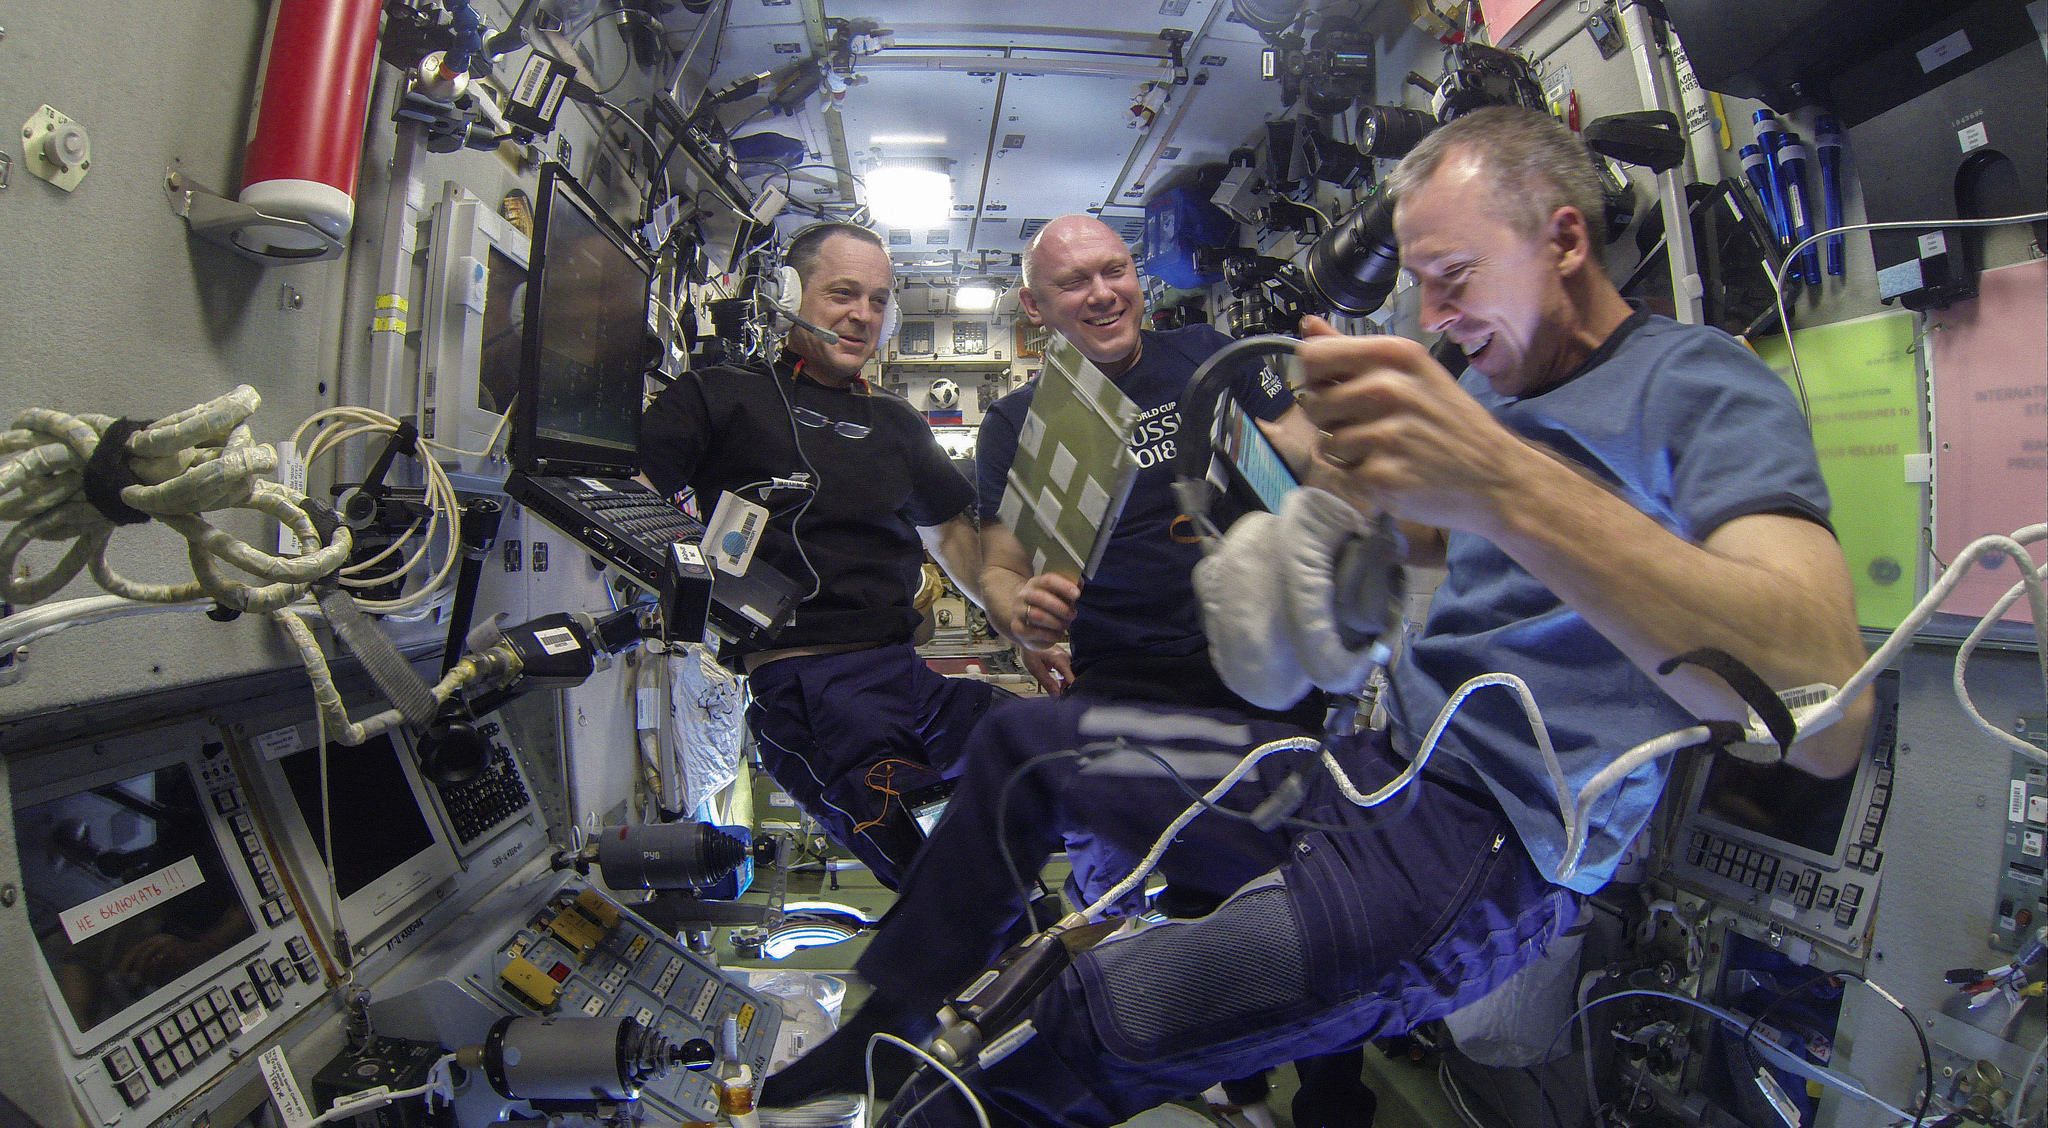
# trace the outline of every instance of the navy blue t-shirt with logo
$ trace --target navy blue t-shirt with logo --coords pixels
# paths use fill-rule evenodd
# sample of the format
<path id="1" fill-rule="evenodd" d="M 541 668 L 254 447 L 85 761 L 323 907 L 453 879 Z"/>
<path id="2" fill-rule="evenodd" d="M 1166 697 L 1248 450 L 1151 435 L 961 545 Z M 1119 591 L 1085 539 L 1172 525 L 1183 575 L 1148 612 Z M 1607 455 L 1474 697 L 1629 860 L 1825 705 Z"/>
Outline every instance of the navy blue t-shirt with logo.
<path id="1" fill-rule="evenodd" d="M 1192 584 L 1192 569 L 1202 554 L 1185 522 L 1174 525 L 1180 511 L 1171 491 L 1173 458 L 1184 443 L 1203 439 L 1182 433 L 1178 401 L 1196 367 L 1230 340 L 1208 325 L 1163 332 L 1144 331 L 1139 363 L 1112 380 L 1140 408 L 1130 446 L 1141 468 L 1095 576 L 1086 583 L 1069 636 L 1077 674 L 1104 658 L 1132 654 L 1161 657 L 1188 657 L 1204 653 L 1207 645 Z M 983 522 L 996 522 L 1021 427 L 1038 384 L 1035 380 L 997 401 L 984 416 L 977 444 L 978 508 Z M 1283 382 L 1257 361 L 1248 361 L 1229 377 L 1232 398 L 1256 419 L 1275 420 L 1294 404 Z"/>

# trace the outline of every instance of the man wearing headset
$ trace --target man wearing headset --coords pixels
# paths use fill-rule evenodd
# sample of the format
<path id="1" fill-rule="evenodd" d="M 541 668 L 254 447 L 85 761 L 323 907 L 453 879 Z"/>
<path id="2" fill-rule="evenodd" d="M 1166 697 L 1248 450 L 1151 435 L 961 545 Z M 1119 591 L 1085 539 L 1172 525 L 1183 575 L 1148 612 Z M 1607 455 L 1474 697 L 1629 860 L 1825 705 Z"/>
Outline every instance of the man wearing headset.
<path id="1" fill-rule="evenodd" d="M 1805 419 L 1785 384 L 1725 333 L 1651 316 L 1624 303 L 1600 262 L 1601 189 L 1583 146 L 1559 123 L 1538 111 L 1500 107 L 1460 116 L 1415 148 L 1390 180 L 1403 265 L 1419 282 L 1422 324 L 1463 349 L 1471 371 L 1456 380 L 1413 340 L 1341 336 L 1317 318 L 1305 324 L 1303 407 L 1319 429 L 1316 486 L 1289 503 L 1319 505 L 1331 523 L 1385 510 L 1408 523 L 1410 556 L 1447 563 L 1427 625 L 1391 673 L 1392 729 L 1332 740 L 1330 750 L 1361 792 L 1383 787 L 1403 772 L 1442 703 L 1471 676 L 1505 670 L 1529 684 L 1545 716 L 1567 790 L 1576 792 L 1626 750 L 1702 720 L 1743 718 L 1744 703 L 1711 673 L 1666 661 L 1704 646 L 1732 655 L 1776 689 L 1846 681 L 1864 661 L 1846 561 L 1827 524 L 1828 500 Z M 1311 749 L 1276 750 L 1219 803 L 1241 812 L 1305 779 L 1296 823 L 1267 831 L 1208 812 L 1184 827 L 1163 855 L 1162 874 L 1227 884 L 1228 900 L 1203 919 L 1152 924 L 1081 953 L 998 1037 L 1008 1056 L 989 1055 L 976 1086 L 1027 1123 L 1110 1125 L 1244 1071 L 1405 1030 L 1478 1000 L 1535 957 L 1577 916 L 1576 898 L 1602 888 L 1654 810 L 1671 761 L 1641 763 L 1588 811 L 1584 851 L 1566 859 L 1564 813 L 1519 701 L 1488 689 L 1458 713 L 1439 752 L 1394 801 L 1366 810 L 1340 792 Z M 1024 910 L 1003 876 L 1012 862 L 1027 874 L 1076 829 L 1145 841 L 1188 803 L 1137 750 L 1194 765 L 1290 736 L 1287 727 L 1222 712 L 1059 701 L 1019 703 L 984 724 L 946 818 L 856 968 L 876 989 L 839 1032 L 763 1086 L 764 1104 L 861 1087 L 858 1047 L 876 1030 L 917 1038 L 936 1027 L 932 1012 L 998 954 Z M 1866 695 L 1833 728 L 1791 746 L 1786 764 L 1838 777 L 1861 756 L 1869 711 Z M 1218 554 L 1248 577 L 1299 542 Z M 946 1094 L 927 1107 L 932 1121 L 964 1123 L 966 1108 Z M 1276 663 L 1292 642 L 1262 649 Z"/>
<path id="2" fill-rule="evenodd" d="M 940 447 L 923 417 L 899 397 L 871 394 L 859 372 L 880 343 L 894 275 L 886 250 L 873 232 L 850 224 L 818 224 L 796 235 L 784 256 L 802 282 L 801 300 L 786 296 L 802 319 L 771 366 L 723 365 L 689 373 L 655 399 L 643 418 L 639 447 L 643 470 L 657 491 L 672 499 L 691 489 L 707 513 L 727 491 L 765 507 L 770 515 L 757 554 L 811 591 L 770 649 L 742 650 L 753 699 L 747 718 L 770 774 L 832 837 L 866 863 L 880 882 L 892 889 L 923 839 L 896 795 L 956 774 L 961 743 L 992 702 L 993 688 L 980 680 L 943 678 L 924 665 L 909 641 L 920 620 L 913 604 L 926 548 L 967 596 L 980 602 L 980 554 L 970 487 Z"/>

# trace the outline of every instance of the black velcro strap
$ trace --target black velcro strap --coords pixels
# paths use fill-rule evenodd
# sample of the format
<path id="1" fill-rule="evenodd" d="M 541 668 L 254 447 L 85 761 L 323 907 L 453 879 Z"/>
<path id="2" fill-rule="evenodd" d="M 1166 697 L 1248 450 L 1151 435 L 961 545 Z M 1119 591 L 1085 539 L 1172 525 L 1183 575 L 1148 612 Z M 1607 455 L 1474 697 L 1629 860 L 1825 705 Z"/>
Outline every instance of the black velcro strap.
<path id="1" fill-rule="evenodd" d="M 1727 720 L 1711 720 L 1700 722 L 1708 731 L 1707 739 L 1679 751 L 1684 752 L 1699 750 L 1710 752 L 1722 752 L 1728 750 L 1732 745 L 1743 744 L 1747 741 L 1747 730 L 1742 724 Z"/>
<path id="2" fill-rule="evenodd" d="M 1761 719 L 1780 747 L 1781 754 L 1787 753 L 1797 733 L 1797 724 L 1786 705 L 1760 676 L 1729 654 L 1714 648 L 1701 648 L 1667 660 L 1659 665 L 1658 674 L 1667 676 L 1681 664 L 1698 665 L 1719 676 Z"/>
<path id="3" fill-rule="evenodd" d="M 129 485 L 139 484 L 139 479 L 127 460 L 126 442 L 133 432 L 148 426 L 150 422 L 122 418 L 110 424 L 102 435 L 93 455 L 85 465 L 83 489 L 87 498 L 103 516 L 116 525 L 129 525 L 149 521 L 149 515 L 126 504 L 121 497 L 122 490 Z"/>

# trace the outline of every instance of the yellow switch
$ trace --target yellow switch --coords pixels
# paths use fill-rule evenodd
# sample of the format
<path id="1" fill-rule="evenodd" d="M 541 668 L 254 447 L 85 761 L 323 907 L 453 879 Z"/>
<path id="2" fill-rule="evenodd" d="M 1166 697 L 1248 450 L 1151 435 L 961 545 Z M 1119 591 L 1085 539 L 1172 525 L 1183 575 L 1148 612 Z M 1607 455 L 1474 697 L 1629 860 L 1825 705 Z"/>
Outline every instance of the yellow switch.
<path id="1" fill-rule="evenodd" d="M 545 1009 L 553 1006 L 559 994 L 559 985 L 551 976 L 523 957 L 512 959 L 501 973 L 501 978 L 507 986 L 533 1003 L 536 1009 Z"/>
<path id="2" fill-rule="evenodd" d="M 608 931 L 617 927 L 621 918 L 619 909 L 594 890 L 585 889 L 577 898 L 575 903 L 588 917 Z"/>
<path id="3" fill-rule="evenodd" d="M 585 961 L 605 935 L 600 928 L 574 909 L 564 909 L 553 918 L 549 925 L 550 931 L 575 954 L 579 962 Z"/>

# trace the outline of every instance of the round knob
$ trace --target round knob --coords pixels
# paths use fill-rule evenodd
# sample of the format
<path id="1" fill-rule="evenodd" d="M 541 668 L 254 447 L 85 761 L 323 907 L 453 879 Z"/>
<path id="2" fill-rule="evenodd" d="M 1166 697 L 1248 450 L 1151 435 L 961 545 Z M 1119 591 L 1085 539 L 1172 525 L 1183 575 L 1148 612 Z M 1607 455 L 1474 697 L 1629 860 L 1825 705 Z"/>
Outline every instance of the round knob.
<path id="1" fill-rule="evenodd" d="M 67 172 L 90 160 L 90 139 L 84 128 L 75 122 L 65 122 L 55 127 L 42 140 L 42 153 L 45 159 L 60 170 Z"/>
<path id="2" fill-rule="evenodd" d="M 467 721 L 455 718 L 436 717 L 419 741 L 420 768 L 432 782 L 446 786 L 466 783 L 480 775 L 488 764 L 493 750 L 492 745 Z"/>

